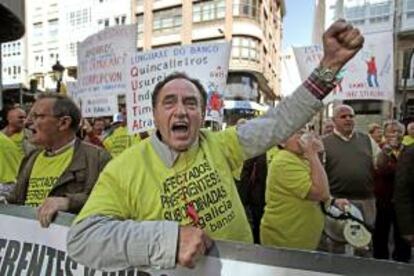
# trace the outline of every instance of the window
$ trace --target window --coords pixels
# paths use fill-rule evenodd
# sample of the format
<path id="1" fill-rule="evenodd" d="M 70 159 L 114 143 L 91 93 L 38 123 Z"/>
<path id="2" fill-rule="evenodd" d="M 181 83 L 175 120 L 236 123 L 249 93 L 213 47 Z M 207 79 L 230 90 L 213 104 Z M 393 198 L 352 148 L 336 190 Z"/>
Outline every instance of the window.
<path id="1" fill-rule="evenodd" d="M 366 5 L 362 5 L 360 6 L 346 7 L 344 12 L 345 14 L 345 16 L 348 20 L 361 19 L 365 17 L 366 9 Z"/>
<path id="2" fill-rule="evenodd" d="M 255 38 L 249 37 L 234 37 L 233 39 L 232 56 L 233 59 L 241 59 L 248 60 L 256 62 L 259 62 L 259 40 Z"/>
<path id="3" fill-rule="evenodd" d="M 144 28 L 143 22 L 144 18 L 143 14 L 141 14 L 136 16 L 137 27 L 138 39 L 140 39 L 140 37 L 143 33 L 143 26 Z"/>
<path id="4" fill-rule="evenodd" d="M 154 12 L 153 29 L 154 32 L 175 31 L 179 29 L 182 23 L 181 7 L 176 8 Z"/>
<path id="5" fill-rule="evenodd" d="M 407 0 L 406 3 L 406 14 L 407 18 L 414 18 L 414 0 Z"/>
<path id="6" fill-rule="evenodd" d="M 233 4 L 233 16 L 248 17 L 257 20 L 259 19 L 259 0 L 241 0 L 237 3 Z"/>
<path id="7" fill-rule="evenodd" d="M 42 22 L 37 22 L 39 23 L 34 23 L 33 26 L 33 36 L 35 40 L 40 40 L 42 38 L 43 34 L 43 26 Z"/>
<path id="8" fill-rule="evenodd" d="M 68 50 L 71 56 L 76 56 L 77 52 L 77 43 L 72 42 L 68 44 Z M 56 59 L 58 59 L 58 54 L 56 54 Z"/>
<path id="9" fill-rule="evenodd" d="M 58 34 L 58 19 L 52 19 L 54 20 L 49 20 L 48 25 L 49 31 L 49 35 L 51 38 L 55 38 Z"/>
<path id="10" fill-rule="evenodd" d="M 387 1 L 379 3 L 370 5 L 370 18 L 369 22 L 373 24 L 386 22 L 390 20 L 391 4 L 391 2 Z"/>
<path id="11" fill-rule="evenodd" d="M 207 1 L 199 2 L 193 4 L 193 22 L 197 22 L 208 21 L 217 19 L 221 19 L 225 17 L 225 1 L 223 0 L 215 0 L 211 1 Z"/>
<path id="12" fill-rule="evenodd" d="M 356 26 L 361 26 L 365 24 L 365 19 L 359 19 L 357 20 L 349 20 L 350 23 Z"/>
<path id="13" fill-rule="evenodd" d="M 114 18 L 115 24 L 116 25 L 125 25 L 126 20 L 126 16 L 124 14 L 123 16 L 119 16 Z"/>
<path id="14" fill-rule="evenodd" d="M 91 19 L 90 12 L 88 8 L 87 8 L 79 10 L 73 11 L 71 11 L 68 15 L 68 19 L 69 23 L 72 28 L 82 28 L 86 26 L 90 21 Z"/>
<path id="15" fill-rule="evenodd" d="M 104 19 L 104 27 L 109 27 L 109 19 Z"/>
<path id="16" fill-rule="evenodd" d="M 35 55 L 35 63 L 34 63 L 36 68 L 43 67 L 43 56 L 40 51 L 39 54 Z"/>

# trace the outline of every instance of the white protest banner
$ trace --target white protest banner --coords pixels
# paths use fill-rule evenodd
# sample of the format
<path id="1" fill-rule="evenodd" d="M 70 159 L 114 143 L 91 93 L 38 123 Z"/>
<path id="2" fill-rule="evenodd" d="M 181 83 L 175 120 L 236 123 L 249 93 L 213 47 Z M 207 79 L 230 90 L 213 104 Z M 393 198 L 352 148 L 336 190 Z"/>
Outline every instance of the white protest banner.
<path id="1" fill-rule="evenodd" d="M 297 47 L 292 47 L 297 66 L 298 71 L 303 82 L 317 66 L 318 66 L 323 55 L 323 50 L 322 46 L 318 45 L 311 45 L 313 46 Z"/>
<path id="2" fill-rule="evenodd" d="M 118 112 L 118 104 L 116 95 L 106 95 L 102 96 L 82 96 L 82 117 L 94 117 L 111 116 Z"/>
<path id="3" fill-rule="evenodd" d="M 137 32 L 136 25 L 126 25 L 107 28 L 90 36 L 78 45 L 78 72 L 79 92 L 81 95 L 88 94 L 112 95 L 125 94 L 127 85 L 126 78 L 123 74 L 123 68 L 126 66 L 127 56 L 136 51 Z"/>
<path id="4" fill-rule="evenodd" d="M 334 90 L 324 101 L 329 102 L 336 100 L 377 100 L 394 101 L 394 95 L 393 58 L 393 37 L 391 32 L 380 32 L 376 33 L 364 34 L 365 40 L 364 47 L 360 51 L 353 59 L 349 61 L 339 73 L 339 77 L 342 79 Z M 317 67 L 323 54 L 323 50 L 321 46 L 316 45 L 314 46 L 297 48 L 293 48 L 298 67 L 302 80 L 306 79 L 315 67 Z"/>
<path id="5" fill-rule="evenodd" d="M 124 276 L 128 275 L 147 276 L 175 276 L 208 275 L 236 275 L 240 276 L 271 275 L 296 275 L 300 276 L 335 275 L 339 274 L 317 272 L 308 270 L 285 267 L 269 264 L 261 264 L 253 253 L 249 259 L 256 258 L 258 262 L 236 260 L 228 258 L 207 256 L 199 258 L 195 269 L 189 269 L 177 266 L 177 268 L 168 270 L 146 269 L 134 269 L 106 272 L 98 271 L 84 266 L 71 259 L 67 254 L 66 239 L 69 227 L 65 225 L 52 224 L 47 228 L 42 228 L 37 220 L 23 216 L 10 215 L 0 213 L 0 275 L 59 275 L 100 276 Z M 254 250 L 258 247 L 251 245 L 251 249 Z M 234 250 L 235 256 L 238 250 Z"/>
<path id="6" fill-rule="evenodd" d="M 201 82 L 208 94 L 206 116 L 206 120 L 222 122 L 224 104 L 223 95 L 225 89 L 229 63 L 230 48 L 230 43 L 205 43 L 185 46 L 163 48 L 141 53 L 137 53 L 130 57 L 130 61 L 123 74 L 129 78 L 129 85 L 126 100 L 128 130 L 133 133 L 142 132 L 154 128 L 151 99 L 154 86 L 170 74 L 174 72 L 185 72 L 189 77 L 197 79 Z"/>
<path id="7" fill-rule="evenodd" d="M 76 81 L 68 81 L 67 83 L 66 81 L 67 92 L 67 96 L 71 98 L 73 101 L 79 105 L 80 105 L 79 96 L 79 89 L 78 82 Z"/>

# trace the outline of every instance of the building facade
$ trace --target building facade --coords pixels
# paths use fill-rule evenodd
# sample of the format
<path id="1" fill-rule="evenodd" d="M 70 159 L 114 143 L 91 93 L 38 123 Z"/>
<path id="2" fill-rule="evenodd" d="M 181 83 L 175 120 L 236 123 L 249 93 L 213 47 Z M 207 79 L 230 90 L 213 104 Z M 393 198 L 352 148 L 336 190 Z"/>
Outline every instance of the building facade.
<path id="1" fill-rule="evenodd" d="M 148 50 L 154 48 L 204 42 L 232 41 L 232 49 L 227 89 L 225 95 L 226 99 L 249 100 L 271 103 L 280 96 L 280 62 L 282 27 L 282 19 L 285 13 L 284 1 L 268 0 L 213 0 L 209 1 L 181 0 L 138 0 L 134 1 L 135 21 L 138 27 L 138 39 L 137 46 L 139 50 Z"/>
<path id="2" fill-rule="evenodd" d="M 393 32 L 394 40 L 394 80 L 395 86 L 394 95 L 394 102 L 390 108 L 390 103 L 386 103 L 379 101 L 354 101 L 355 107 L 370 114 L 377 113 L 382 119 L 388 117 L 394 117 L 406 121 L 410 121 L 414 120 L 414 61 L 412 53 L 414 52 L 414 0 L 339 0 L 326 0 L 324 5 L 319 5 L 324 11 L 324 23 L 326 28 L 337 18 L 345 18 L 353 24 L 365 32 L 375 33 L 380 32 Z"/>
<path id="3" fill-rule="evenodd" d="M 58 61 L 67 68 L 65 78 L 70 79 L 77 66 L 77 44 L 93 33 L 110 26 L 136 23 L 138 35 L 137 50 L 149 50 L 155 48 L 204 42 L 232 41 L 232 50 L 226 99 L 249 100 L 271 104 L 280 96 L 280 63 L 282 28 L 282 19 L 285 13 L 284 0 L 209 0 L 205 1 L 179 0 L 75 0 L 68 1 L 50 0 L 26 0 L 26 24 L 27 34 L 24 40 L 16 42 L 13 49 L 21 49 L 18 62 L 11 59 L 3 64 L 3 72 L 10 73 L 10 78 L 29 86 L 30 80 L 36 79 L 38 89 L 42 91 L 54 91 L 56 84 L 51 67 Z M 9 49 L 13 46 L 3 45 L 5 55 L 9 55 Z"/>

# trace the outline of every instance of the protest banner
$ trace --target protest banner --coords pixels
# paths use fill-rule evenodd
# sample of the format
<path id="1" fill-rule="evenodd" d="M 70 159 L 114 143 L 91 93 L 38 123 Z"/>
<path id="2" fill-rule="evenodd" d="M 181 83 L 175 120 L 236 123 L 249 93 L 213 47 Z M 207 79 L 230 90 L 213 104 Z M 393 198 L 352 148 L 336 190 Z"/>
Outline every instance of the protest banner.
<path id="1" fill-rule="evenodd" d="M 184 72 L 192 78 L 199 79 L 206 90 L 208 94 L 206 116 L 206 120 L 222 122 L 224 104 L 223 99 L 223 94 L 225 89 L 229 63 L 230 47 L 230 43 L 204 43 L 185 46 L 162 48 L 146 52 L 138 53 L 131 56 L 128 65 L 123 73 L 128 79 L 128 86 L 126 98 L 128 130 L 132 133 L 142 132 L 154 128 L 151 99 L 153 90 L 156 84 L 162 80 L 168 75 L 174 72 Z"/>
<path id="2" fill-rule="evenodd" d="M 414 265 L 361 258 L 355 258 L 332 254 L 276 248 L 269 248 L 241 243 L 217 241 L 207 255 L 198 260 L 195 269 L 190 269 L 179 267 L 170 270 L 142 269 L 131 268 L 127 270 L 108 272 L 97 271 L 77 263 L 68 256 L 66 248 L 66 236 L 74 215 L 60 212 L 49 228 L 42 228 L 36 218 L 36 209 L 31 207 L 0 204 L 0 275 L 57 275 L 110 276 L 131 275 L 148 276 L 209 275 L 265 276 L 284 275 L 298 276 L 333 275 L 414 275 Z"/>
<path id="3" fill-rule="evenodd" d="M 79 97 L 79 91 L 78 82 L 76 81 L 68 81 L 67 83 L 66 81 L 67 92 L 67 96 L 69 97 L 76 103 L 80 106 Z"/>
<path id="4" fill-rule="evenodd" d="M 108 95 L 114 95 L 125 94 L 127 85 L 126 78 L 123 74 L 123 69 L 126 65 L 127 60 L 127 56 L 136 51 L 136 46 L 137 36 L 136 25 L 125 25 L 108 28 L 90 36 L 78 45 L 78 76 L 79 96 L 97 94 L 101 96 Z"/>
<path id="5" fill-rule="evenodd" d="M 393 50 L 393 37 L 391 32 L 378 32 L 365 34 L 364 33 L 365 41 L 363 49 L 338 72 L 339 82 L 335 89 L 325 98 L 324 102 L 330 102 L 334 100 L 379 100 L 394 101 Z M 323 54 L 323 48 L 317 45 L 306 47 L 301 47 L 293 48 L 295 57 L 302 81 L 307 78 L 314 68 L 318 66 Z"/>
<path id="6" fill-rule="evenodd" d="M 107 95 L 105 96 L 83 96 L 82 99 L 81 109 L 82 113 L 82 117 L 88 118 L 92 117 L 96 117 L 111 116 L 118 113 L 118 104 L 117 100 L 118 100 L 116 95 Z"/>

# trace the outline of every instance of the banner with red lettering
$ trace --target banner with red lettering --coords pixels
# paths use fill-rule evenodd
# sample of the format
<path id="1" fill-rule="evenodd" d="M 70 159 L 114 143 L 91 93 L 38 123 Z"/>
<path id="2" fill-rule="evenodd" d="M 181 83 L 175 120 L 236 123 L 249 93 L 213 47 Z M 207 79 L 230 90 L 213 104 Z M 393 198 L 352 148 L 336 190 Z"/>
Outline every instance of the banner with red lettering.
<path id="1" fill-rule="evenodd" d="M 128 79 L 128 83 L 126 99 L 128 128 L 131 133 L 143 132 L 154 128 L 152 112 L 152 93 L 156 84 L 173 72 L 184 72 L 190 77 L 199 80 L 208 94 L 206 110 L 206 120 L 209 120 L 221 122 L 223 117 L 224 102 L 223 95 L 225 89 L 229 63 L 230 49 L 230 43 L 203 43 L 184 46 L 163 48 L 150 51 L 137 53 L 131 56 L 125 68 L 124 74 Z"/>
<path id="2" fill-rule="evenodd" d="M 123 69 L 126 65 L 128 55 L 136 52 L 137 33 L 136 29 L 136 25 L 124 25 L 107 28 L 97 33 L 90 36 L 80 43 L 78 45 L 78 96 L 81 97 L 85 94 L 92 95 L 114 95 L 125 94 L 127 87 L 126 76 L 124 76 Z"/>
<path id="3" fill-rule="evenodd" d="M 329 102 L 336 100 L 379 100 L 394 101 L 394 85 L 393 36 L 391 32 L 379 32 L 375 33 L 364 34 L 365 40 L 364 46 L 356 56 L 346 64 L 338 74 L 339 81 L 337 86 L 324 101 Z M 317 44 L 313 46 L 293 48 L 295 57 L 302 81 L 306 79 L 315 67 L 317 67 L 323 55 L 323 48 Z"/>

